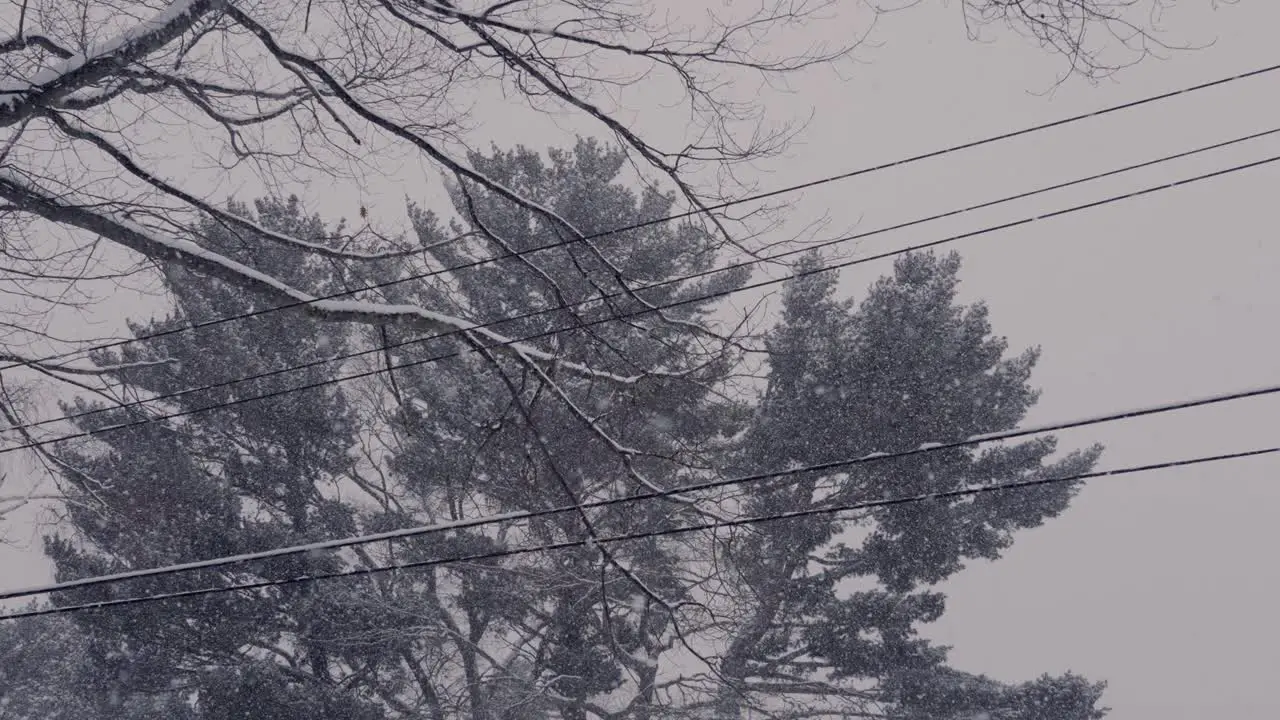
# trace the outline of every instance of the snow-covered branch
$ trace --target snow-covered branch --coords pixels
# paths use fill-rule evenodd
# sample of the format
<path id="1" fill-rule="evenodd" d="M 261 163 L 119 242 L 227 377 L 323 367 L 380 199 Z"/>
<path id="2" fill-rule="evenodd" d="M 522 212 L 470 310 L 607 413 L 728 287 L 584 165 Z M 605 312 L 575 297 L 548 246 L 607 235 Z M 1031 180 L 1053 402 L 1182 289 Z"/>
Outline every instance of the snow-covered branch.
<path id="1" fill-rule="evenodd" d="M 105 237 L 154 260 L 176 263 L 190 270 L 219 278 L 253 295 L 277 304 L 293 306 L 314 317 L 328 322 L 351 322 L 369 325 L 396 324 L 445 336 L 454 336 L 465 331 L 483 339 L 493 351 L 515 355 L 524 361 L 550 364 L 589 378 L 630 385 L 655 374 L 624 376 L 595 369 L 512 339 L 462 319 L 416 306 L 318 298 L 279 279 L 185 239 L 167 237 L 138 223 L 45 194 L 12 172 L 0 170 L 0 196 L 23 210 L 50 221 L 72 226 Z"/>
<path id="2" fill-rule="evenodd" d="M 173 360 L 166 359 L 134 362 L 90 367 L 80 367 L 56 363 L 47 362 L 34 358 L 30 358 L 13 353 L 0 351 L 0 360 L 18 366 L 24 366 L 36 368 L 49 372 L 88 376 L 99 376 L 138 368 L 172 364 Z"/>
<path id="3" fill-rule="evenodd" d="M 12 125 L 24 119 L 41 107 L 55 106 L 59 100 L 81 89 L 117 74 L 121 69 L 146 56 L 187 32 L 204 17 L 226 6 L 229 0 L 173 0 L 166 7 L 146 21 L 141 22 L 105 41 L 95 43 L 85 52 L 76 52 L 27 77 L 0 82 L 0 127 Z"/>

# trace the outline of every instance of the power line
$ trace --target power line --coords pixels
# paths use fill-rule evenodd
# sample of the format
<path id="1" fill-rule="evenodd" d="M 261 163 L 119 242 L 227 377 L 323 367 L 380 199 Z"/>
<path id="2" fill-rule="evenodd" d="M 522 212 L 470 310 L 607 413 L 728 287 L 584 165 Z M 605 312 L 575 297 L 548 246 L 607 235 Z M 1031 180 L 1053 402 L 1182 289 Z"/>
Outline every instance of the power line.
<path id="1" fill-rule="evenodd" d="M 1114 113 L 1270 73 L 1280 69 L 1280 63 L 1068 117 L 950 146 L 901 159 L 825 177 L 687 211 L 520 251 L 484 259 L 309 299 L 173 328 L 166 330 L 1 366 L 0 371 L 58 360 L 244 319 L 413 281 L 527 255 L 723 209 L 898 167 Z"/>
<path id="2" fill-rule="evenodd" d="M 1280 384 L 1113 412 L 1101 415 L 985 434 L 943 443 L 927 443 L 912 449 L 890 453 L 877 453 L 821 463 L 784 471 L 769 472 L 686 485 L 665 490 L 539 510 L 508 513 L 427 526 L 414 527 L 361 536 L 297 545 L 265 551 L 80 579 L 42 586 L 0 592 L 0 601 L 155 577 L 243 564 L 263 560 L 483 526 L 598 508 L 751 483 L 814 472 L 827 471 L 1010 440 L 1041 434 L 1180 411 L 1280 393 Z"/>
<path id="3" fill-rule="evenodd" d="M 842 236 L 799 248 L 657 282 L 634 289 L 643 292 L 784 258 L 923 224 L 1087 183 L 1273 135 L 1280 132 L 1280 126 L 1130 165 L 947 211 L 851 235 Z M 418 343 L 458 335 L 462 330 L 415 338 L 388 345 L 270 370 L 247 376 L 161 394 L 125 403 L 0 429 L 0 431 L 22 431 L 50 424 L 149 405 L 195 393 L 218 389 L 378 353 Z M 467 330 L 478 330 L 527 319 L 621 297 L 628 293 L 614 292 L 585 300 L 489 321 Z M 568 332 L 577 328 L 571 327 L 556 332 Z"/>
<path id="4" fill-rule="evenodd" d="M 528 341 L 694 303 L 712 300 L 821 273 L 830 272 L 890 257 L 932 248 L 969 238 L 1009 229 L 1218 177 L 1280 161 L 1280 154 L 1263 159 L 1081 204 L 902 248 L 754 283 L 658 305 L 651 305 L 635 311 L 580 323 L 568 328 L 538 332 L 524 337 L 491 344 L 486 349 Z M 207 406 L 184 409 L 91 430 L 81 431 L 0 449 L 0 455 L 22 450 L 42 447 L 74 439 L 85 438 L 160 421 L 236 406 L 248 402 L 268 399 L 440 361 L 476 351 L 467 349 L 349 374 L 257 395 L 246 396 Z M 404 342 L 398 346 L 484 328 L 485 324 Z M 306 364 L 267 372 L 262 375 L 273 375 L 309 367 Z M 502 323 L 561 309 L 553 309 L 496 321 Z M 55 421 L 51 419 L 28 425 L 15 426 L 7 429 L 18 430 Z M 211 386 L 207 389 L 254 379 L 242 378 Z M 195 388 L 169 394 L 169 397 L 202 390 Z M 105 408 L 81 414 L 94 414 L 120 408 Z M 72 415 L 57 420 L 73 419 L 80 416 Z M 311 363 L 333 362 L 334 358 Z"/>
<path id="5" fill-rule="evenodd" d="M 1280 452 L 1278 446 L 1224 454 L 1197 457 L 1059 477 L 1041 478 L 908 496 L 901 496 L 854 504 L 838 505 L 705 523 L 653 531 L 645 531 L 602 537 L 594 540 L 580 539 L 459 556 L 407 562 L 343 571 L 196 589 L 162 594 L 138 596 L 58 607 L 36 609 L 0 615 L 0 621 L 133 605 L 308 582 L 370 575 L 456 563 L 486 560 L 586 546 L 589 542 L 614 543 L 730 527 L 880 508 L 1061 484 L 1268 455 Z"/>

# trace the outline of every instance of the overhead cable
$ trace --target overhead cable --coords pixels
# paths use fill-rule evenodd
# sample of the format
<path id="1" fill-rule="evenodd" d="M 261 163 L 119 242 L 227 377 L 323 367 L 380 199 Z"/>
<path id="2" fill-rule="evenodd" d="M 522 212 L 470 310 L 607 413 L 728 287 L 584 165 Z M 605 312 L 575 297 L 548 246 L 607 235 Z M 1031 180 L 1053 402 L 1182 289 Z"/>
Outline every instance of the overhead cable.
<path id="1" fill-rule="evenodd" d="M 1185 151 L 1110 170 L 919 218 L 850 235 L 843 236 L 766 256 L 656 282 L 634 289 L 638 293 L 705 277 L 867 238 L 1087 183 L 1280 133 L 1280 126 Z M 119 404 L 41 420 L 7 428 L 0 428 L 0 432 L 27 430 L 55 423 L 146 406 L 193 394 L 265 379 L 288 373 L 376 354 L 418 343 L 457 335 L 463 331 L 456 330 L 405 340 L 364 350 L 341 354 L 245 376 L 155 395 Z M 472 329 L 479 330 L 622 297 L 629 293 L 615 292 L 573 303 L 569 303 L 477 324 Z M 576 327 L 569 327 L 556 332 L 570 332 Z"/>
<path id="2" fill-rule="evenodd" d="M 499 255 L 470 262 L 309 299 L 232 315 L 134 337 L 128 338 L 0 366 L 0 371 L 59 360 L 279 311 L 291 309 L 317 302 L 339 298 L 514 258 L 518 258 L 556 248 L 601 238 L 773 197 L 894 168 L 1087 120 L 1264 75 L 1280 70 L 1280 63 L 1106 107 L 930 151 L 896 160 L 828 176 L 707 206 L 702 208 L 656 218 L 516 252 Z"/>
<path id="3" fill-rule="evenodd" d="M 488 525 L 519 521 L 585 509 L 593 509 L 659 498 L 818 472 L 841 470 L 861 465 L 911 457 L 1047 433 L 1145 417 L 1271 395 L 1280 393 L 1280 385 L 1272 385 L 1112 412 L 1101 415 L 983 434 L 945 442 L 925 443 L 914 448 L 890 453 L 882 452 L 810 465 L 785 471 L 768 472 L 685 485 L 664 490 L 533 511 L 521 511 L 426 526 L 415 527 L 353 537 L 316 542 L 257 552 L 113 574 L 0 592 L 0 601 L 17 599 L 50 593 L 119 583 L 141 579 L 244 564 L 264 560 L 336 549 L 357 545 L 415 537 Z"/>
<path id="4" fill-rule="evenodd" d="M 128 606 L 326 580 L 357 577 L 466 562 L 474 562 L 585 546 L 592 542 L 608 544 L 738 526 L 745 526 L 784 520 L 860 511 L 916 503 L 929 502 L 1055 485 L 1269 455 L 1280 453 L 1280 446 L 1243 451 L 1056 477 L 1040 478 L 898 497 L 852 504 L 837 504 L 779 513 L 713 521 L 694 525 L 585 539 L 570 540 L 531 546 L 361 568 L 339 572 L 323 573 L 150 595 L 143 595 L 78 604 L 31 609 L 0 615 L 0 621 L 85 611 L 97 611 Z"/>

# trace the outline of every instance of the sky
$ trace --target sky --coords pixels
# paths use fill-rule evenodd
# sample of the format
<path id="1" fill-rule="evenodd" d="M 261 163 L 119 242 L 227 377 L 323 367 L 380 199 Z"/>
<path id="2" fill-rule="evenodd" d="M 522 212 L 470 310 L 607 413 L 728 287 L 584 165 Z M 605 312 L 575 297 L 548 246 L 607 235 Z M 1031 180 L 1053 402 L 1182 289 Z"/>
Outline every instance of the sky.
<path id="1" fill-rule="evenodd" d="M 927 633 L 951 647 L 956 666 L 1012 682 L 1069 670 L 1110 684 L 1104 699 L 1113 720 L 1268 720 L 1280 716 L 1280 701 L 1270 685 L 1280 668 L 1280 623 L 1271 609 L 1280 590 L 1280 524 L 1273 521 L 1280 497 L 1275 456 L 1102 480 L 1089 484 L 1063 516 L 1021 536 L 1003 559 L 973 564 L 946 584 L 950 609 Z M 1274 318 L 1280 313 L 1280 248 L 1272 238 L 1279 167 L 1269 166 L 955 243 L 964 258 L 962 297 L 989 303 L 993 327 L 1015 350 L 1039 344 L 1044 353 L 1033 382 L 1044 392 L 1027 423 L 1043 423 L 1279 382 Z M 1072 80 L 1054 88 L 1060 60 L 1011 36 L 978 43 L 966 38 L 957 3 L 932 3 L 884 17 L 844 77 L 819 71 L 796 81 L 789 95 L 767 95 L 783 114 L 814 117 L 787 155 L 759 166 L 761 187 L 775 187 L 887 161 L 1280 62 L 1274 43 L 1280 4 L 1251 0 L 1236 4 L 1182 3 L 1161 18 L 1167 38 L 1211 46 L 1145 62 L 1097 85 Z M 1280 119 L 1280 75 L 1264 76 L 789 196 L 786 216 L 802 221 L 829 214 L 831 230 L 876 228 L 1265 129 Z M 1275 445 L 1280 399 L 1265 398 L 1059 433 L 1064 448 L 1104 443 L 1103 469 Z M 856 251 L 869 254 L 1046 212 L 1280 153 L 1280 136 L 869 240 Z M 324 187 L 305 189 L 304 197 L 352 216 L 360 203 L 403 211 L 403 197 L 427 192 L 419 178 L 392 177 L 359 198 L 326 196 Z M 32 551 L 0 550 L 4 587 L 46 581 L 48 569 Z M 516 125 L 497 116 L 481 126 L 501 144 L 552 142 L 549 127 Z M 843 273 L 841 291 L 855 298 L 890 265 L 882 260 Z M 679 128 L 665 117 L 648 123 L 654 133 L 678 134 Z"/>

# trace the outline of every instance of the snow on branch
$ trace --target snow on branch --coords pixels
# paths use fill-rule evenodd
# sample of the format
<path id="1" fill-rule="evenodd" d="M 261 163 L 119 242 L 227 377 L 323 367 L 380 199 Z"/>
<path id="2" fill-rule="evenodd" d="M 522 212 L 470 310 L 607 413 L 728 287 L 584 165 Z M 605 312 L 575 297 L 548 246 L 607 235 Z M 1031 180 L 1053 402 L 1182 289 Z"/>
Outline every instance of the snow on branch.
<path id="1" fill-rule="evenodd" d="M 73 92 L 118 73 L 120 69 L 153 52 L 191 29 L 200 18 L 227 5 L 229 0 L 173 0 L 165 8 L 148 20 L 141 22 L 108 40 L 95 45 L 86 52 L 71 54 L 23 79 L 0 82 L 0 126 L 9 126 L 26 118 L 39 107 L 46 106 Z"/>
<path id="2" fill-rule="evenodd" d="M 293 305 L 322 321 L 351 322 L 372 325 L 401 324 L 442 335 L 473 334 L 491 343 L 493 350 L 515 355 L 518 359 L 550 364 L 588 378 L 630 385 L 659 373 L 624 376 L 595 369 L 511 339 L 465 320 L 412 305 L 321 299 L 269 275 L 185 239 L 166 237 L 151 229 L 115 215 L 64 201 L 33 187 L 20 176 L 7 169 L 0 169 L 0 196 L 20 209 L 49 221 L 71 226 L 102 236 L 154 260 L 177 263 L 191 270 L 219 278 L 253 294 L 284 305 Z"/>
<path id="3" fill-rule="evenodd" d="M 78 375 L 101 375 L 145 367 L 149 367 L 172 364 L 177 361 L 171 359 L 151 360 L 92 367 L 78 367 L 60 364 L 48 363 L 9 352 L 0 352 L 0 361 L 12 363 L 17 366 L 25 366 L 48 372 Z"/>

